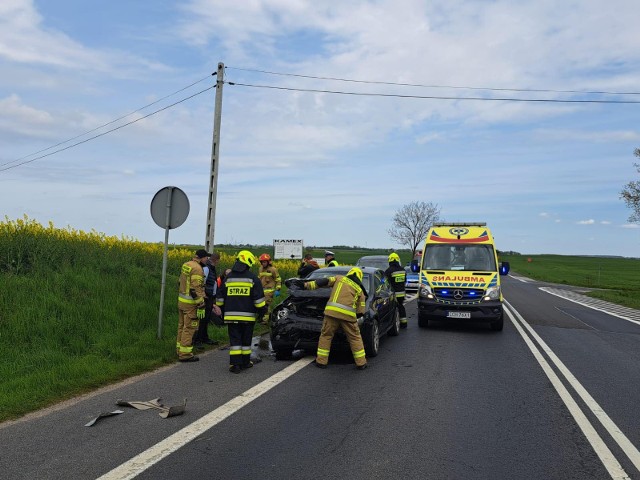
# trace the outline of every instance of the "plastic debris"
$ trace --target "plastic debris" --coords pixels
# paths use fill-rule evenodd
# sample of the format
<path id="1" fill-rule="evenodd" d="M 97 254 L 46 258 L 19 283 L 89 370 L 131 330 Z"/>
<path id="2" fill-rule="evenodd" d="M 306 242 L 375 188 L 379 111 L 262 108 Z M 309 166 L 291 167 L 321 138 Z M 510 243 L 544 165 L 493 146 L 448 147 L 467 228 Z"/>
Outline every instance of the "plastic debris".
<path id="1" fill-rule="evenodd" d="M 93 426 L 96 422 L 102 418 L 104 418 L 124 413 L 124 411 L 122 410 L 114 410 L 116 411 L 108 412 L 104 412 L 100 414 L 92 420 L 83 426 L 88 427 L 89 427 Z"/>
<path id="2" fill-rule="evenodd" d="M 160 402 L 160 398 L 156 398 L 148 401 L 127 401 L 119 399 L 115 402 L 118 406 L 127 406 L 135 408 L 139 410 L 145 410 L 152 409 L 159 410 L 159 415 L 163 418 L 167 418 L 184 414 L 186 407 L 187 399 L 185 398 L 182 405 L 167 407 Z"/>

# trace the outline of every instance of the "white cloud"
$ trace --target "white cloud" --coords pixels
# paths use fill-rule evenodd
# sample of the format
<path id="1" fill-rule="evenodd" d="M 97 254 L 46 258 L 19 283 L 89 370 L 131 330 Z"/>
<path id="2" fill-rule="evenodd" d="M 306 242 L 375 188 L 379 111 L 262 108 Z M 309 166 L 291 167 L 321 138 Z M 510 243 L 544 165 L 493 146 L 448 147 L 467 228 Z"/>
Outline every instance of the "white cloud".
<path id="1" fill-rule="evenodd" d="M 587 220 L 583 220 L 576 222 L 577 224 L 582 225 L 591 225 L 595 223 L 595 220 L 593 219 L 589 219 Z"/>

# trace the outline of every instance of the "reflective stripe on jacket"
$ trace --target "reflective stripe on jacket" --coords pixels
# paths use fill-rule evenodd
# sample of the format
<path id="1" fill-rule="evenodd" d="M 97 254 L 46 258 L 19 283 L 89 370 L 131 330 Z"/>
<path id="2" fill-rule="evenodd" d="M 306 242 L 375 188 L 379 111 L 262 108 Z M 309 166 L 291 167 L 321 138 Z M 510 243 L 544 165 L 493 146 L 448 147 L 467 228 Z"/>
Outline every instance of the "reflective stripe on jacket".
<path id="1" fill-rule="evenodd" d="M 265 293 L 269 293 L 281 289 L 281 278 L 277 270 L 274 266 L 269 264 L 266 268 L 259 266 L 259 277 Z"/>
<path id="2" fill-rule="evenodd" d="M 232 270 L 217 291 L 216 304 L 223 309 L 223 318 L 225 322 L 254 322 L 258 311 L 264 308 L 266 304 L 262 284 L 256 275 L 248 269 L 241 271 Z"/>
<path id="3" fill-rule="evenodd" d="M 178 302 L 195 305 L 200 305 L 204 303 L 204 298 L 205 294 L 204 289 L 204 272 L 202 267 L 199 262 L 192 260 L 182 265 L 179 283 Z"/>
<path id="4" fill-rule="evenodd" d="M 350 321 L 356 321 L 358 316 L 364 314 L 366 298 L 362 289 L 359 285 L 347 277 L 340 275 L 320 279 L 316 281 L 306 282 L 305 289 L 313 290 L 319 287 L 333 287 L 328 301 L 324 311 L 325 315 L 336 319 Z"/>
<path id="5" fill-rule="evenodd" d="M 396 297 L 404 297 L 405 295 L 406 271 L 397 262 L 393 262 L 385 272 L 385 275 L 388 279 L 392 288 L 396 293 Z"/>

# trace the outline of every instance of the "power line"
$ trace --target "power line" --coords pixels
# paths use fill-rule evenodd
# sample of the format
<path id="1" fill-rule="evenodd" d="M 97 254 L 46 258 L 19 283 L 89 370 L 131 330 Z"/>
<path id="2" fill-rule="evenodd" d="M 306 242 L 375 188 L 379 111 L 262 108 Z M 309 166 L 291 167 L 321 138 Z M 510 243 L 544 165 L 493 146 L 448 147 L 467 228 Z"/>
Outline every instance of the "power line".
<path id="1" fill-rule="evenodd" d="M 547 99 L 500 98 L 478 97 L 431 96 L 409 95 L 396 94 L 374 93 L 352 92 L 317 89 L 307 89 L 266 85 L 251 84 L 235 82 L 224 82 L 233 85 L 249 87 L 293 91 L 334 94 L 343 95 L 385 97 L 423 99 L 448 100 L 496 101 L 511 102 L 561 103 L 587 103 L 610 104 L 640 104 L 640 100 L 571 100 Z"/>
<path id="2" fill-rule="evenodd" d="M 231 67 L 225 68 L 242 71 L 269 74 L 271 75 L 297 77 L 302 78 L 348 82 L 355 83 L 418 87 L 429 88 L 465 89 L 472 90 L 503 91 L 541 93 L 561 93 L 584 94 L 621 95 L 640 95 L 640 92 L 620 92 L 598 91 L 565 90 L 543 89 L 504 88 L 481 87 L 440 85 L 417 84 L 411 83 L 361 80 L 307 75 L 269 71 L 265 70 Z"/>
<path id="3" fill-rule="evenodd" d="M 216 72 L 174 92 L 165 96 L 138 109 L 104 124 L 61 142 L 11 161 L 0 164 L 0 168 L 10 164 L 15 163 L 27 158 L 57 147 L 65 144 L 98 130 L 117 122 L 143 110 L 183 91 L 203 81 L 208 79 L 212 76 L 216 76 L 217 72 Z"/>
<path id="4" fill-rule="evenodd" d="M 15 165 L 9 166 L 4 168 L 0 168 L 0 172 L 12 169 L 58 153 L 88 142 L 135 123 L 163 111 L 173 107 L 212 89 L 216 88 L 216 84 L 193 94 L 174 103 L 157 110 L 139 118 L 99 134 L 65 147 L 29 160 L 24 161 Z"/>

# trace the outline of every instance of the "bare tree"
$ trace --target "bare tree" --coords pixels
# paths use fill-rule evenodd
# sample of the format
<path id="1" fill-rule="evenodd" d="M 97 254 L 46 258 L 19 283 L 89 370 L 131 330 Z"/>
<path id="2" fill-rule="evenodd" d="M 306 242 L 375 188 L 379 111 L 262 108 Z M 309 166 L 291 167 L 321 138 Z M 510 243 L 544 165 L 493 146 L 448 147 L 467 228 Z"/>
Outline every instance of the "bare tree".
<path id="1" fill-rule="evenodd" d="M 632 181 L 625 185 L 620 194 L 620 198 L 624 200 L 628 207 L 632 209 L 632 213 L 628 220 L 631 222 L 640 223 L 640 180 L 638 181 Z M 635 156 L 640 157 L 640 149 L 635 149 L 634 154 Z M 634 165 L 637 169 L 638 173 L 640 173 L 640 164 L 634 162 Z"/>
<path id="2" fill-rule="evenodd" d="M 418 246 L 424 239 L 430 226 L 435 222 L 440 221 L 440 207 L 436 204 L 416 201 L 405 205 L 396 212 L 393 218 L 393 225 L 388 231 L 391 238 L 404 245 L 412 249 L 412 259 L 415 254 Z"/>

